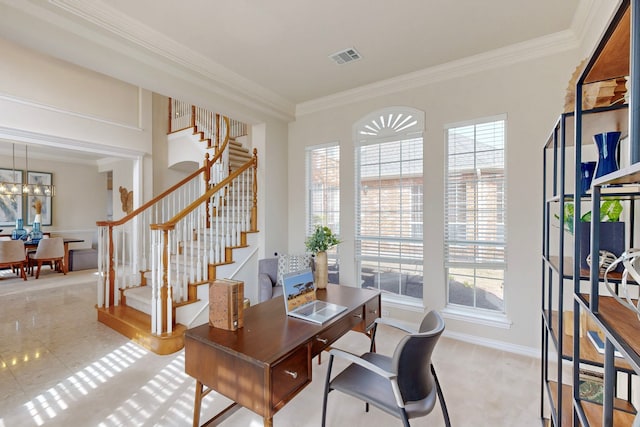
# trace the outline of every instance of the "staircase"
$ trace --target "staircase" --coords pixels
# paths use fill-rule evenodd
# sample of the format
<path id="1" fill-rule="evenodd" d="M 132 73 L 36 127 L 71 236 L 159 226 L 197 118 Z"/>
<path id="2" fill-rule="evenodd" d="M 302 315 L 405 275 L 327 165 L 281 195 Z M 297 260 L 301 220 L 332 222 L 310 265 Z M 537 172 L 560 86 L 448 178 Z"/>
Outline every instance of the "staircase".
<path id="1" fill-rule="evenodd" d="M 205 154 L 205 161 L 202 167 L 174 186 L 120 220 L 99 222 L 98 320 L 158 354 L 170 354 L 183 348 L 183 334 L 187 325 L 204 323 L 208 318 L 208 284 L 216 278 L 217 270 L 234 262 L 234 252 L 240 252 L 251 244 L 252 234 L 256 232 L 257 214 L 256 149 L 252 154 L 235 139 L 246 133 L 246 125 L 175 100 L 170 100 L 170 136 L 180 132 L 189 133 Z"/>

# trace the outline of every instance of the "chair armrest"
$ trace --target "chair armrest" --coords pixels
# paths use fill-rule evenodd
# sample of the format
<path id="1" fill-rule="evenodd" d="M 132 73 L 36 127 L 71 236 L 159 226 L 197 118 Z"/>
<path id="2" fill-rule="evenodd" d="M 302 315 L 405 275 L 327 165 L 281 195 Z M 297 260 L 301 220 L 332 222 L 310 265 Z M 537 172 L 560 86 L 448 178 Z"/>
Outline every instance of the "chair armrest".
<path id="1" fill-rule="evenodd" d="M 272 298 L 273 290 L 273 283 L 267 273 L 260 273 L 258 276 L 258 285 L 259 297 L 258 295 L 259 302 L 263 302 L 268 300 Z"/>
<path id="2" fill-rule="evenodd" d="M 414 334 L 418 333 L 418 330 L 414 327 L 405 323 L 393 319 L 385 318 L 376 318 L 375 321 L 376 324 L 383 324 L 394 328 L 399 329 L 407 333 Z"/>
<path id="3" fill-rule="evenodd" d="M 343 358 L 347 360 L 373 372 L 389 380 L 397 378 L 397 374 L 390 372 L 386 371 L 375 365 L 371 363 L 352 353 L 347 352 L 343 350 L 335 349 L 331 349 L 329 354 L 338 357 Z"/>
<path id="4" fill-rule="evenodd" d="M 337 349 L 331 349 L 329 353 L 332 356 L 343 358 L 368 370 L 390 381 L 396 402 L 399 408 L 404 408 L 404 404 L 397 381 L 397 374 L 386 371 L 374 364 L 365 360 L 358 356 L 352 353 Z"/>

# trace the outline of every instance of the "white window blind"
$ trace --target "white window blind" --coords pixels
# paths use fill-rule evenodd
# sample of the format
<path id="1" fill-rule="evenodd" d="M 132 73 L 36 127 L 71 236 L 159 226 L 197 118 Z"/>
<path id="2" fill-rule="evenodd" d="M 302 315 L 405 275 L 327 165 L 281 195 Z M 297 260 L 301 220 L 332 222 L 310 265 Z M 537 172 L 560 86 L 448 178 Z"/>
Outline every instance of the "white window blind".
<path id="1" fill-rule="evenodd" d="M 506 206 L 505 193 L 505 119 L 493 120 L 451 127 L 446 130 L 447 143 L 445 205 L 445 266 L 450 267 L 461 266 L 495 268 L 500 269 L 506 267 L 506 250 L 505 217 Z"/>
<path id="2" fill-rule="evenodd" d="M 364 260 L 401 261 L 405 263 L 422 264 L 423 251 L 422 228 L 422 199 L 423 189 L 422 166 L 422 138 L 409 140 L 360 146 L 358 152 L 359 200 L 357 218 L 358 259 Z"/>
<path id="3" fill-rule="evenodd" d="M 307 174 L 306 184 L 307 192 L 307 235 L 311 234 L 316 225 L 328 226 L 336 234 L 340 234 L 340 223 L 339 219 L 340 209 L 340 153 L 338 144 L 329 144 L 322 146 L 309 147 L 306 154 L 307 164 L 306 170 Z"/>

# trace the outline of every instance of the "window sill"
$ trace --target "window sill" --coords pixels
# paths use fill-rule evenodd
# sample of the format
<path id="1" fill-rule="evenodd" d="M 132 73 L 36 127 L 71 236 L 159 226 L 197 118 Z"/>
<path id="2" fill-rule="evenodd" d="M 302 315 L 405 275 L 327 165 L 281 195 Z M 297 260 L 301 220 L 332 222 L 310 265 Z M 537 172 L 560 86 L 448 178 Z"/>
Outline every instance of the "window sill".
<path id="1" fill-rule="evenodd" d="M 401 309 L 419 312 L 423 312 L 424 308 L 423 301 L 418 299 L 409 297 L 405 297 L 395 294 L 388 292 L 382 292 L 381 295 L 382 302 L 387 306 Z"/>
<path id="2" fill-rule="evenodd" d="M 468 309 L 448 306 L 441 311 L 441 313 L 444 318 L 469 322 L 486 326 L 504 329 L 510 329 L 512 324 L 512 323 L 505 314 L 499 313 L 490 313 L 477 311 L 472 309 Z"/>

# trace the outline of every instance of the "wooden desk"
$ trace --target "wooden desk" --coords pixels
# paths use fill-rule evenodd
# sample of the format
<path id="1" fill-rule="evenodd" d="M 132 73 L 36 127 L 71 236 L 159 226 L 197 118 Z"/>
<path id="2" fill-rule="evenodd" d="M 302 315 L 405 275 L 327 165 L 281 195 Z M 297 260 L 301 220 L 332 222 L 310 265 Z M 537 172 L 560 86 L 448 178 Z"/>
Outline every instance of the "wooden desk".
<path id="1" fill-rule="evenodd" d="M 326 290 L 317 290 L 318 299 L 346 306 L 347 311 L 322 325 L 286 316 L 283 298 L 275 298 L 244 310 L 244 327 L 236 331 L 229 331 L 204 325 L 187 330 L 185 334 L 185 372 L 196 379 L 196 386 L 193 425 L 199 426 L 201 398 L 213 390 L 234 401 L 232 405 L 210 420 L 206 424 L 222 417 L 230 409 L 238 404 L 262 416 L 266 427 L 271 427 L 274 414 L 303 389 L 312 379 L 311 359 L 353 328 L 365 333 L 380 314 L 380 295 L 378 291 L 329 284 Z"/>
<path id="2" fill-rule="evenodd" d="M 84 242 L 84 239 L 68 238 L 63 238 L 64 250 L 64 265 L 68 272 L 69 264 L 69 243 L 77 243 Z M 28 251 L 29 248 L 37 248 L 38 242 L 26 241 L 25 243 L 25 247 Z"/>

